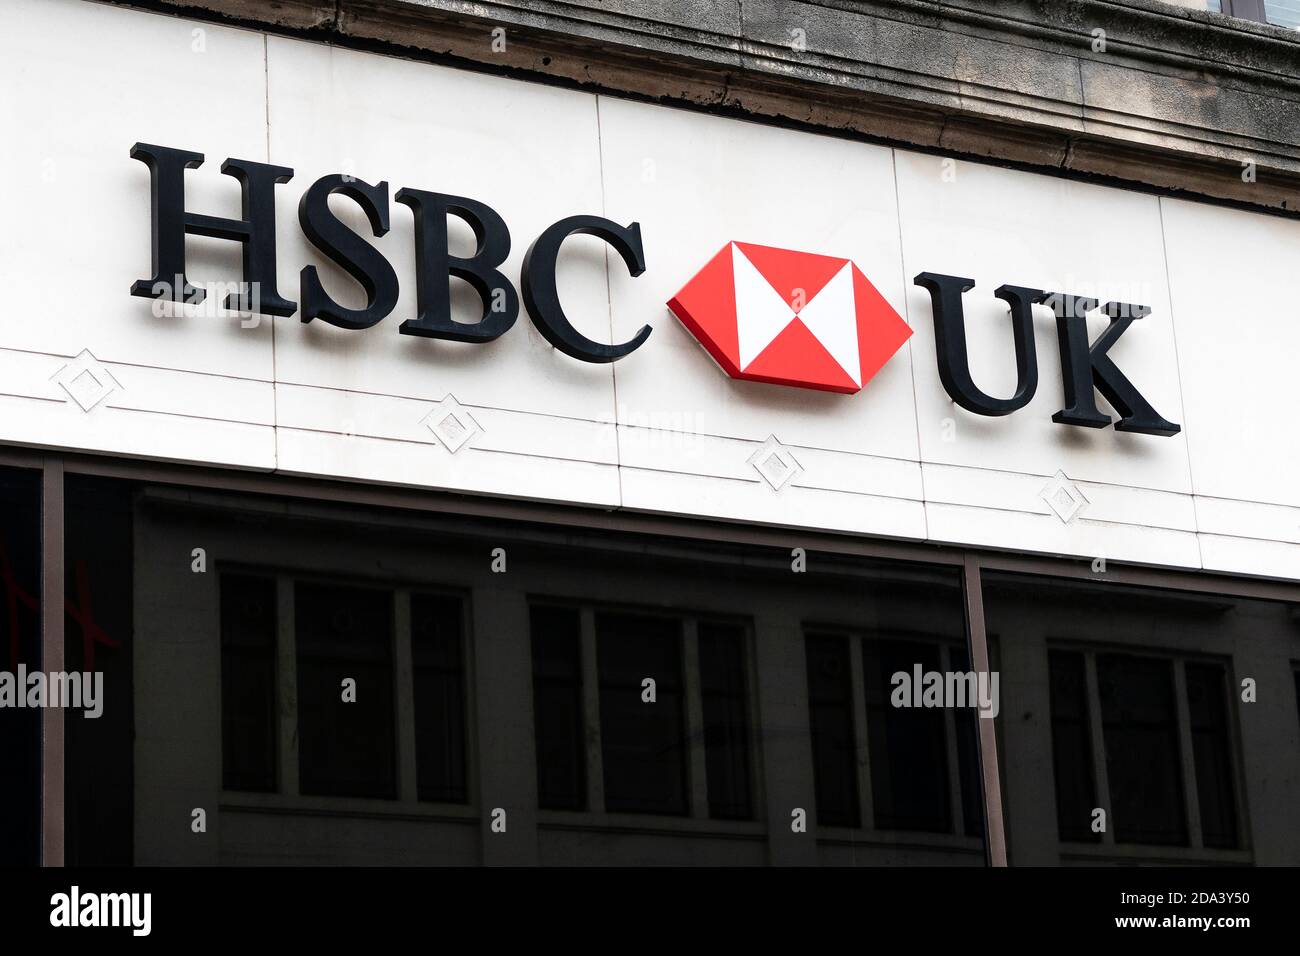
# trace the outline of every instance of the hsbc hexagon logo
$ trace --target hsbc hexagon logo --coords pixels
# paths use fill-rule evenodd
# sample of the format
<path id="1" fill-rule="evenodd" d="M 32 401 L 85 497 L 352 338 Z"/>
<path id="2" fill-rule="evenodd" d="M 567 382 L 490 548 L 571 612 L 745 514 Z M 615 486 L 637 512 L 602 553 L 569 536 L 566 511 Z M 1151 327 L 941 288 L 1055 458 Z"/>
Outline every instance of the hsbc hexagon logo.
<path id="1" fill-rule="evenodd" d="M 853 394 L 860 390 L 913 334 L 911 329 L 851 260 L 733 241 L 716 254 L 668 303 L 669 308 L 732 378 Z"/>

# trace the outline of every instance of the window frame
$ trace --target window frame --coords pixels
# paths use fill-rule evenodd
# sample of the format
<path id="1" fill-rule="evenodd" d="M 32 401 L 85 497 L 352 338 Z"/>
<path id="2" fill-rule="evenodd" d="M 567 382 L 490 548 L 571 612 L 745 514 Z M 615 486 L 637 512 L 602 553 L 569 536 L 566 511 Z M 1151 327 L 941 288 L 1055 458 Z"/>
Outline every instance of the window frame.
<path id="1" fill-rule="evenodd" d="M 578 817 L 593 826 L 630 826 L 692 830 L 735 829 L 741 832 L 766 832 L 763 793 L 762 751 L 757 724 L 757 684 L 755 630 L 752 618 L 740 612 L 727 613 L 684 605 L 671 607 L 634 602 L 603 601 L 577 596 L 529 591 L 525 596 L 527 607 L 548 606 L 577 610 L 579 623 L 580 679 L 581 712 L 587 745 L 584 756 L 585 806 L 580 809 L 538 808 L 540 821 L 571 826 Z M 605 803 L 603 738 L 601 733 L 597 617 L 600 613 L 656 617 L 674 621 L 680 625 L 684 730 L 688 749 L 685 756 L 686 784 L 686 812 L 680 815 L 608 810 Z M 702 621 L 740 628 L 743 649 L 745 741 L 751 814 L 749 820 L 710 816 L 698 638 Z"/>
<path id="2" fill-rule="evenodd" d="M 273 580 L 276 596 L 275 683 L 279 717 L 274 771 L 275 789 L 261 792 L 220 789 L 221 806 L 285 809 L 322 812 L 344 807 L 366 812 L 439 817 L 477 816 L 479 811 L 475 711 L 475 687 L 472 595 L 470 589 L 441 583 L 382 576 L 374 572 L 342 573 L 228 559 L 216 563 L 213 575 L 218 589 L 225 573 L 259 576 Z M 298 583 L 387 591 L 391 602 L 394 724 L 396 756 L 396 790 L 393 798 L 302 794 L 298 767 L 298 711 L 282 702 L 297 700 L 298 661 L 295 631 L 295 590 Z M 420 800 L 418 793 L 418 778 L 411 606 L 412 595 L 448 596 L 461 602 L 460 627 L 461 667 L 466 799 L 462 802 Z"/>
<path id="3" fill-rule="evenodd" d="M 1220 9 L 1214 10 L 1204 8 L 1199 11 L 1270 26 L 1285 30 L 1300 30 L 1300 26 L 1294 27 L 1286 24 L 1274 22 L 1268 18 L 1266 0 L 1220 0 Z"/>
<path id="4" fill-rule="evenodd" d="M 1088 642 L 1073 638 L 1060 638 L 1048 635 L 1044 643 L 1047 652 L 1060 651 L 1079 653 L 1083 658 L 1085 685 L 1084 699 L 1090 746 L 1094 792 L 1108 813 L 1107 826 L 1097 841 L 1080 842 L 1057 839 L 1063 861 L 1071 857 L 1141 858 L 1158 857 L 1180 860 L 1209 859 L 1226 862 L 1252 862 L 1253 852 L 1240 729 L 1239 698 L 1231 689 L 1238 685 L 1233 655 L 1111 641 Z M 1179 776 L 1176 782 L 1181 794 L 1188 842 L 1181 844 L 1159 844 L 1130 841 L 1117 842 L 1106 761 L 1106 750 L 1096 658 L 1106 655 L 1153 659 L 1169 665 L 1173 696 L 1175 731 L 1178 742 Z M 1205 847 L 1204 843 L 1185 668 L 1188 663 L 1222 666 L 1224 676 L 1225 716 L 1237 844 L 1234 848 Z M 1053 787 L 1053 811 L 1055 816 L 1055 792 Z"/>
<path id="5" fill-rule="evenodd" d="M 1220 0 L 1221 7 L 1218 12 L 1225 16 L 1265 24 L 1269 24 L 1263 0 Z"/>
<path id="6" fill-rule="evenodd" d="M 809 636 L 830 637 L 848 642 L 851 686 L 852 721 L 856 759 L 859 825 L 855 827 L 818 824 L 819 838 L 831 842 L 871 843 L 885 846 L 903 842 L 987 853 L 988 818 L 985 813 L 985 834 L 966 834 L 960 764 L 960 745 L 955 708 L 940 707 L 943 717 L 949 832 L 876 827 L 871 774 L 870 744 L 864 663 L 864 643 L 870 641 L 893 641 L 936 645 L 939 655 L 939 672 L 952 672 L 951 652 L 954 647 L 962 647 L 967 652 L 969 669 L 977 672 L 969 636 L 961 639 L 916 629 L 898 628 L 867 629 L 860 626 L 811 618 L 802 621 L 800 639 L 805 642 Z M 973 796 L 983 810 L 985 795 L 981 788 Z M 976 761 L 980 761 L 977 724 Z"/>

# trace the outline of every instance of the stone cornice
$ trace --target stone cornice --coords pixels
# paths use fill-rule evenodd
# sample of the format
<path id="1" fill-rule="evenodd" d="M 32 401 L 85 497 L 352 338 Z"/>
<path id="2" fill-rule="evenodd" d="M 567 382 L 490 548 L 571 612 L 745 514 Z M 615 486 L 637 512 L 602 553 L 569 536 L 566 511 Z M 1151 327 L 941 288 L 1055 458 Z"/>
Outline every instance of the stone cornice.
<path id="1" fill-rule="evenodd" d="M 129 5 L 230 19 L 241 24 L 606 91 L 1038 169 L 1090 176 L 1294 214 L 1300 207 L 1300 33 L 1147 0 L 816 0 L 160 0 L 136 0 Z M 497 27 L 505 28 L 505 50 L 491 41 Z M 1253 181 L 1242 173 L 1253 162 Z"/>

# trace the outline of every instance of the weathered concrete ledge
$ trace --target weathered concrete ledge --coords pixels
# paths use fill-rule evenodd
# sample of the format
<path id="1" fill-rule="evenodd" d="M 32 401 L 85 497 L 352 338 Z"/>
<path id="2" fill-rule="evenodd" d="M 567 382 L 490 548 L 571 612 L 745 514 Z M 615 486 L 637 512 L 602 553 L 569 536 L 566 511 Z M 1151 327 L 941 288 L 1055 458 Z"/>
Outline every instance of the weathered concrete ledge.
<path id="1" fill-rule="evenodd" d="M 1039 169 L 1061 171 L 1294 214 L 1300 213 L 1300 32 L 1184 9 L 1155 0 L 817 0 L 241 0 L 107 0 L 420 57 L 518 74 L 596 89 Z"/>

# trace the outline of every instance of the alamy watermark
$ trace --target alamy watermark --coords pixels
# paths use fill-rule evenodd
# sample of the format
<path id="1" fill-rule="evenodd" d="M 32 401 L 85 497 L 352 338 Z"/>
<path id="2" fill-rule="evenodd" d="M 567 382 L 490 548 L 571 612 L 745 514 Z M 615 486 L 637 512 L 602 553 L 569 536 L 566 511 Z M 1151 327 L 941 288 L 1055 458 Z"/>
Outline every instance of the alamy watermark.
<path id="1" fill-rule="evenodd" d="M 100 718 L 103 710 L 103 673 L 99 671 L 91 672 L 58 672 L 28 671 L 25 664 L 19 664 L 16 672 L 0 671 L 0 708 L 70 708 L 83 710 L 83 718 Z"/>
<path id="2" fill-rule="evenodd" d="M 234 317 L 241 319 L 241 327 L 257 328 L 262 321 L 261 286 L 260 282 L 226 282 L 222 281 L 190 283 L 181 275 L 176 275 L 173 282 L 157 281 L 151 287 L 152 298 L 151 309 L 154 318 L 211 318 Z"/>
<path id="3" fill-rule="evenodd" d="M 151 892 L 114 893 L 82 892 L 78 885 L 73 885 L 67 893 L 57 893 L 51 896 L 50 924 L 54 927 L 112 927 L 131 928 L 133 936 L 148 936 L 151 931 Z"/>
<path id="4" fill-rule="evenodd" d="M 897 671 L 891 677 L 891 705 L 897 708 L 930 707 L 977 708 L 981 718 L 995 718 L 999 711 L 999 672 L 923 671 L 922 664 L 916 663 L 911 672 Z"/>

